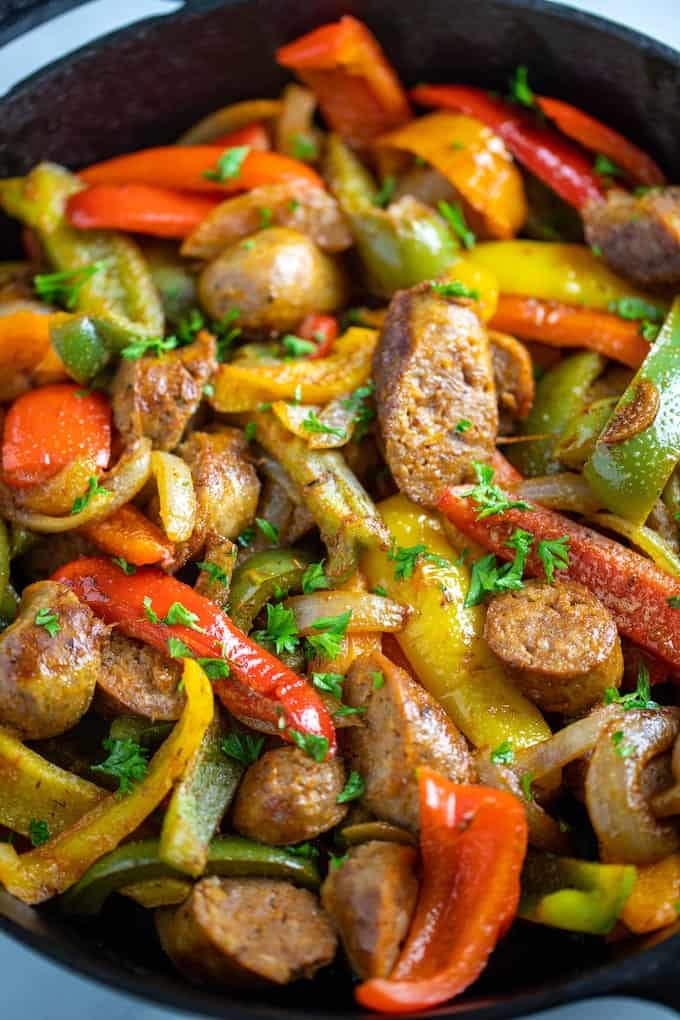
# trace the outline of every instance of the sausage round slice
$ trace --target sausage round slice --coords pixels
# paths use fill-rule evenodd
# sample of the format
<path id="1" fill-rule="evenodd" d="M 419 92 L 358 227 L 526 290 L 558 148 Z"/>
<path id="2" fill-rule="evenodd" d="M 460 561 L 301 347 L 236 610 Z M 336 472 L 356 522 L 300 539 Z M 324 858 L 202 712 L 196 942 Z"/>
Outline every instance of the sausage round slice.
<path id="1" fill-rule="evenodd" d="M 472 460 L 487 461 L 494 449 L 498 423 L 494 378 L 487 335 L 472 309 L 455 299 L 440 296 L 428 281 L 411 289 L 398 292 L 391 301 L 373 360 L 376 402 L 387 462 L 398 487 L 418 503 L 433 507 L 445 486 L 456 484 L 470 476 Z M 463 429 L 456 429 L 460 422 L 470 422 Z"/>
<path id="2" fill-rule="evenodd" d="M 623 673 L 623 657 L 616 624 L 608 609 L 582 585 L 572 581 L 561 581 L 551 585 L 547 581 L 533 580 L 525 583 L 524 588 L 497 596 L 488 605 L 484 635 L 491 649 L 503 663 L 521 690 L 543 710 L 572 715 L 581 714 L 602 699 L 606 688 L 620 686 Z"/>
<path id="3" fill-rule="evenodd" d="M 363 725 L 342 731 L 341 739 L 349 767 L 359 772 L 365 783 L 364 804 L 378 818 L 417 832 L 419 821 L 418 786 L 415 770 L 420 765 L 429 765 L 455 782 L 466 783 L 474 780 L 474 772 L 466 741 L 438 703 L 416 680 L 380 653 L 372 652 L 360 656 L 352 665 L 343 688 L 345 701 L 351 706 L 366 709 L 361 718 Z"/>
<path id="4" fill-rule="evenodd" d="M 283 985 L 302 977 L 311 978 L 319 968 L 331 962 L 334 957 L 337 943 L 331 924 L 313 894 L 283 881 L 249 878 L 212 878 L 198 881 L 187 900 L 177 908 L 157 911 L 156 921 L 162 947 L 182 974 L 193 982 L 224 986 L 249 986 L 269 983 Z"/>
<path id="5" fill-rule="evenodd" d="M 341 866 L 330 871 L 322 887 L 321 902 L 334 923 L 353 971 L 361 979 L 388 976 L 396 961 L 400 947 L 407 933 L 417 899 L 418 885 L 414 872 L 417 854 L 414 848 L 394 843 L 371 841 L 352 848 Z"/>
<path id="6" fill-rule="evenodd" d="M 511 419 L 523 420 L 529 414 L 534 400 L 535 386 L 531 357 L 525 346 L 513 337 L 496 331 L 489 331 L 489 339 L 491 347 L 491 355 L 499 412 L 507 414 Z"/>
<path id="7" fill-rule="evenodd" d="M 181 667 L 178 662 L 170 660 L 159 651 L 141 642 L 113 632 L 104 643 L 102 650 L 102 666 L 98 679 L 97 706 L 112 715 L 131 714 L 155 720 L 174 720 L 180 717 L 186 696 L 180 691 Z"/>
<path id="8" fill-rule="evenodd" d="M 345 771 L 340 759 L 334 758 L 320 763 L 315 761 L 298 748 L 284 747 L 267 752 L 247 770 L 239 787 L 234 808 L 233 821 L 236 828 L 243 835 L 262 842 L 275 845 L 291 844 L 311 839 L 335 826 L 346 814 L 346 805 L 336 803 L 345 783 Z"/>
<path id="9" fill-rule="evenodd" d="M 60 735 L 75 725 L 89 708 L 100 669 L 100 646 L 107 629 L 71 591 L 56 582 L 44 581 L 31 585 L 24 590 L 17 618 L 0 636 L 0 723 L 12 726 L 24 739 L 39 740 Z"/>

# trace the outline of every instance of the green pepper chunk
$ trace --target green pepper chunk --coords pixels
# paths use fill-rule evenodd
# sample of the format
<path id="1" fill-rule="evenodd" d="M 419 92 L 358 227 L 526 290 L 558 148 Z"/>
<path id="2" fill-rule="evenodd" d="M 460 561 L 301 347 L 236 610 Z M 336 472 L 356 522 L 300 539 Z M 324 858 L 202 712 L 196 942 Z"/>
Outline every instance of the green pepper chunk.
<path id="1" fill-rule="evenodd" d="M 99 912 L 109 895 L 122 888 L 145 880 L 167 877 L 182 877 L 182 873 L 175 870 L 160 859 L 158 839 L 150 839 L 122 845 L 95 863 L 86 873 L 61 899 L 62 908 L 70 914 L 93 915 Z M 320 876 L 315 863 L 284 848 L 268 846 L 236 836 L 221 836 L 211 840 L 205 875 L 265 877 L 284 879 L 306 888 L 314 890 L 320 886 Z"/>
<path id="2" fill-rule="evenodd" d="M 607 934 L 614 926 L 635 882 L 636 868 L 632 866 L 603 864 L 539 852 L 529 849 L 521 875 L 521 894 L 518 916 L 524 919 L 570 931 L 601 935 Z"/>
<path id="3" fill-rule="evenodd" d="M 139 338 L 140 330 L 131 331 L 130 327 L 113 320 L 85 315 L 77 315 L 60 322 L 50 325 L 50 339 L 71 377 L 81 384 L 86 384 L 97 378 L 114 357 L 134 339 Z"/>
<path id="4" fill-rule="evenodd" d="M 584 469 L 584 474 L 593 491 L 605 507 L 635 524 L 643 524 L 667 483 L 680 458 L 680 298 L 676 298 L 658 336 L 637 373 L 619 401 L 615 411 Z"/>
<path id="5" fill-rule="evenodd" d="M 271 598 L 280 597 L 279 592 L 287 593 L 299 588 L 305 571 L 311 560 L 307 554 L 295 549 L 276 548 L 256 552 L 234 570 L 230 595 L 229 614 L 237 627 L 248 633 L 258 612 Z"/>
<path id="6" fill-rule="evenodd" d="M 548 438 L 532 440 L 515 444 L 506 454 L 517 469 L 526 477 L 535 477 L 559 472 L 561 468 L 555 449 L 557 441 L 569 422 L 582 413 L 589 388 L 605 366 L 605 359 L 599 354 L 588 351 L 578 353 L 564 359 L 542 377 L 537 384 L 535 398 L 530 414 L 522 423 L 521 434 L 529 436 L 548 434 Z"/>
<path id="7" fill-rule="evenodd" d="M 554 449 L 554 455 L 561 463 L 569 467 L 580 469 L 592 454 L 599 436 L 605 427 L 617 403 L 618 398 L 609 397 L 596 401 L 575 416 L 566 426 Z"/>
<path id="8" fill-rule="evenodd" d="M 370 173 L 344 143 L 334 134 L 328 140 L 326 169 L 331 188 L 348 219 L 360 259 L 366 271 L 370 288 L 374 293 L 388 297 L 398 290 L 441 275 L 455 259 L 458 248 L 444 220 L 428 206 L 410 197 L 383 210 L 372 204 L 378 190 Z"/>
<path id="9" fill-rule="evenodd" d="M 112 721 L 109 735 L 112 740 L 131 740 L 145 747 L 156 748 L 167 738 L 174 726 L 173 722 L 152 721 L 141 717 L 131 716 L 120 716 Z"/>
<path id="10" fill-rule="evenodd" d="M 166 318 L 172 325 L 177 325 L 186 314 L 197 305 L 196 274 L 191 272 L 188 261 L 180 256 L 176 243 L 152 240 L 145 240 L 139 245 L 146 260 L 154 283 L 158 291 Z"/>
<path id="11" fill-rule="evenodd" d="M 408 831 L 399 827 L 383 821 L 367 821 L 343 827 L 337 831 L 337 840 L 341 845 L 351 846 L 371 841 L 381 841 L 413 846 L 417 845 L 417 839 Z"/>

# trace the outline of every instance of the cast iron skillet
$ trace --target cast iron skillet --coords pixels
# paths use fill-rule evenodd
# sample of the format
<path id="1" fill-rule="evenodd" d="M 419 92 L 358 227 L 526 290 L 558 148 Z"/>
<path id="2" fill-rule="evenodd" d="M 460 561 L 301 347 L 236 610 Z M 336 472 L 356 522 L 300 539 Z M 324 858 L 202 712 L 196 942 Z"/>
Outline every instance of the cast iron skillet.
<path id="1" fill-rule="evenodd" d="M 229 101 L 277 94 L 285 78 L 271 58 L 277 45 L 322 22 L 350 12 L 366 19 L 408 84 L 422 79 L 466 81 L 501 90 L 517 63 L 529 64 L 532 78 L 543 92 L 571 100 L 622 130 L 658 158 L 671 180 L 680 180 L 680 106 L 677 101 L 680 53 L 602 20 L 537 0 L 351 0 L 197 0 L 179 13 L 119 31 L 46 68 L 0 100 L 0 177 L 26 172 L 39 159 L 48 158 L 75 167 L 125 151 L 172 140 L 197 117 Z M 84 925 L 61 917 L 54 906 L 35 912 L 0 892 L 0 925 L 10 934 L 70 968 L 108 984 L 179 1009 L 244 1020 L 267 1017 L 286 1020 L 303 1014 L 311 1020 L 353 1020 L 363 1014 L 353 1003 L 348 976 L 338 968 L 314 982 L 251 997 L 192 988 L 175 976 L 158 948 L 148 914 L 115 896 L 95 924 Z M 680 1006 L 680 985 L 675 958 L 680 949 L 677 924 L 657 939 L 608 945 L 599 939 L 565 935 L 547 928 L 518 924 L 496 953 L 482 979 L 463 999 L 428 1014 L 443 1017 L 461 1013 L 476 1020 L 515 1016 L 574 999 L 618 990 Z M 10 13 L 0 23 L 0 45 L 50 16 L 77 5 L 71 0 L 10 0 Z M 0 219 L 0 258 L 11 258 L 16 252 L 17 228 Z"/>

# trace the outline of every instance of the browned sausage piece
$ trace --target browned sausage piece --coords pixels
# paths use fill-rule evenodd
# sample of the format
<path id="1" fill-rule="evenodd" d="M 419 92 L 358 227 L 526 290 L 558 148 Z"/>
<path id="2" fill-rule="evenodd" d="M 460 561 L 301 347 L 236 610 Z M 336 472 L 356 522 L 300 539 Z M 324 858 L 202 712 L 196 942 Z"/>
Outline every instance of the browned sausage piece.
<path id="1" fill-rule="evenodd" d="M 589 243 L 600 248 L 604 259 L 617 272 L 643 287 L 670 287 L 680 285 L 680 187 L 654 188 L 638 197 L 614 188 L 609 191 L 605 202 L 588 204 L 584 212 L 585 233 Z"/>
<path id="2" fill-rule="evenodd" d="M 534 400 L 535 386 L 531 357 L 525 346 L 513 337 L 496 331 L 489 331 L 489 339 L 491 347 L 491 355 L 499 412 L 507 414 L 512 419 L 523 420 L 529 414 Z"/>
<path id="3" fill-rule="evenodd" d="M 331 962 L 335 954 L 337 942 L 331 924 L 312 893 L 283 881 L 249 878 L 212 878 L 198 881 L 187 900 L 177 908 L 157 911 L 156 920 L 162 946 L 179 970 L 191 981 L 221 986 L 255 986 L 270 983 L 282 985 L 302 977 L 311 978 L 319 968 Z"/>
<path id="4" fill-rule="evenodd" d="M 417 856 L 414 848 L 394 843 L 371 841 L 352 848 L 341 866 L 330 871 L 321 889 L 321 902 L 336 927 L 352 969 L 357 976 L 363 979 L 388 976 L 396 961 L 401 944 L 405 938 L 416 903 L 418 884 L 414 871 Z"/>
<path id="5" fill-rule="evenodd" d="M 353 707 L 365 707 L 362 726 L 342 731 L 342 741 L 349 767 L 359 772 L 365 783 L 364 804 L 379 818 L 415 831 L 419 823 L 418 788 L 415 770 L 419 765 L 429 765 L 455 782 L 474 781 L 474 772 L 466 741 L 434 698 L 414 679 L 379 652 L 370 652 L 356 659 L 343 686 L 344 700 Z M 376 688 L 375 675 L 382 674 L 385 682 Z"/>
<path id="6" fill-rule="evenodd" d="M 102 666 L 98 678 L 98 706 L 110 715 L 131 714 L 155 720 L 174 720 L 180 717 L 185 700 L 184 695 L 179 689 L 181 676 L 181 666 L 150 646 L 112 631 L 104 643 L 102 650 Z"/>
<path id="7" fill-rule="evenodd" d="M 346 814 L 347 806 L 336 802 L 345 784 L 345 771 L 340 759 L 334 758 L 320 763 L 315 761 L 298 748 L 284 747 L 267 752 L 247 770 L 238 789 L 233 817 L 234 826 L 243 835 L 262 842 L 277 845 L 296 843 L 311 839 L 335 826 Z"/>
<path id="8" fill-rule="evenodd" d="M 100 646 L 107 629 L 72 592 L 56 582 L 43 580 L 24 589 L 17 619 L 0 636 L 0 722 L 14 728 L 25 739 L 39 740 L 62 734 L 76 724 L 89 708 L 100 668 Z M 42 625 L 35 618 L 44 620 Z"/>
<path id="9" fill-rule="evenodd" d="M 134 360 L 122 359 L 112 384 L 112 401 L 115 425 L 128 440 L 146 436 L 152 440 L 154 448 L 161 450 L 172 450 L 179 442 L 188 422 L 201 401 L 203 388 L 217 368 L 215 337 L 203 332 L 192 344 L 159 357 L 144 357 Z"/>
<path id="10" fill-rule="evenodd" d="M 377 408 L 387 461 L 397 485 L 413 499 L 426 506 L 434 506 L 445 486 L 459 483 L 470 475 L 472 460 L 487 461 L 494 449 L 498 423 L 494 378 L 487 335 L 472 309 L 455 299 L 442 297 L 426 282 L 409 290 L 397 292 L 390 303 L 373 362 Z M 457 432 L 456 427 L 460 421 L 470 422 L 471 426 Z"/>
<path id="11" fill-rule="evenodd" d="M 623 658 L 616 624 L 610 612 L 581 584 L 571 581 L 559 581 L 552 585 L 546 581 L 530 580 L 521 589 L 497 596 L 488 605 L 484 635 L 491 649 L 501 660 L 520 689 L 542 709 L 571 715 L 582 714 L 602 699 L 606 688 L 620 686 L 623 673 Z"/>

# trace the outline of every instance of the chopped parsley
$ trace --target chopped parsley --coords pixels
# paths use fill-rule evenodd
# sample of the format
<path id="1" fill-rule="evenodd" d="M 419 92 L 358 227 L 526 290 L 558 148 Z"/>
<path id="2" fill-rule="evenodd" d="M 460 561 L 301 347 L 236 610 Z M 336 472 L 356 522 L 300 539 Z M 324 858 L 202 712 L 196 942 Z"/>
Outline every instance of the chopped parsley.
<path id="1" fill-rule="evenodd" d="M 455 151 L 462 151 L 466 149 L 466 146 L 462 143 L 456 140 L 451 143 L 451 148 Z"/>
<path id="2" fill-rule="evenodd" d="M 143 601 L 144 613 L 148 620 L 155 624 L 159 624 L 161 621 L 159 617 L 152 608 L 151 600 L 150 596 L 144 596 Z"/>
<path id="3" fill-rule="evenodd" d="M 621 694 L 615 687 L 608 687 L 605 691 L 605 704 L 619 704 L 626 711 L 634 709 L 657 709 L 660 705 L 651 699 L 651 687 L 649 670 L 645 663 L 640 663 L 638 670 L 636 687 L 635 691 Z"/>
<path id="4" fill-rule="evenodd" d="M 395 574 L 395 580 L 408 580 L 413 574 L 419 559 L 427 550 L 427 546 L 423 544 L 418 544 L 411 547 L 399 547 L 393 538 L 391 546 L 388 552 L 388 558 L 396 563 Z"/>
<path id="5" fill-rule="evenodd" d="M 125 347 L 121 351 L 121 356 L 127 360 L 137 360 L 147 355 L 158 357 L 178 346 L 178 340 L 176 336 L 171 336 L 166 339 L 156 336 L 152 337 L 138 337 L 134 339 Z"/>
<path id="6" fill-rule="evenodd" d="M 305 859 L 313 859 L 319 856 L 319 851 L 316 846 L 309 842 L 305 842 L 300 844 L 286 847 L 288 852 Z"/>
<path id="7" fill-rule="evenodd" d="M 121 569 L 123 573 L 129 576 L 136 574 L 136 567 L 128 562 L 124 557 L 121 556 L 117 557 L 112 557 L 111 561 Z"/>
<path id="8" fill-rule="evenodd" d="M 469 430 L 472 426 L 471 420 L 466 419 L 460 419 L 457 423 L 454 431 L 458 433 L 463 433 Z"/>
<path id="9" fill-rule="evenodd" d="M 119 795 L 131 792 L 135 786 L 145 778 L 148 770 L 148 763 L 147 759 L 149 751 L 131 738 L 119 739 L 108 738 L 103 741 L 103 749 L 108 752 L 108 757 L 101 763 L 92 767 L 93 771 L 101 772 L 115 777 L 119 784 L 117 791 Z"/>
<path id="10" fill-rule="evenodd" d="M 51 637 L 55 637 L 60 630 L 60 626 L 58 622 L 58 615 L 47 607 L 43 607 L 38 610 L 34 619 L 35 624 L 44 628 Z"/>
<path id="11" fill-rule="evenodd" d="M 519 65 L 509 81 L 510 98 L 516 102 L 528 108 L 535 108 L 535 95 L 528 82 L 528 69 L 526 65 Z"/>
<path id="12" fill-rule="evenodd" d="M 266 607 L 267 621 L 265 630 L 255 631 L 252 636 L 258 643 L 272 643 L 278 656 L 283 652 L 293 652 L 297 649 L 300 640 L 293 610 L 285 607 L 279 603 L 272 604 L 268 603 Z"/>
<path id="13" fill-rule="evenodd" d="M 281 341 L 286 356 L 290 358 L 296 358 L 305 356 L 314 352 L 317 348 L 316 343 L 297 336 L 293 334 L 286 334 Z"/>
<path id="14" fill-rule="evenodd" d="M 602 257 L 602 248 L 596 244 L 591 246 L 592 254 L 596 257 Z"/>
<path id="15" fill-rule="evenodd" d="M 348 858 L 348 850 L 343 855 L 336 855 L 332 853 L 329 853 L 329 870 L 332 871 L 338 870 L 344 864 Z"/>
<path id="16" fill-rule="evenodd" d="M 672 608 L 676 609 L 680 609 L 680 596 L 672 596 L 667 599 L 667 604 Z"/>
<path id="17" fill-rule="evenodd" d="M 223 658 L 208 658 L 202 657 L 195 660 L 204 671 L 210 680 L 226 679 L 230 674 L 230 669 L 228 664 Z"/>
<path id="18" fill-rule="evenodd" d="M 495 555 L 489 553 L 473 564 L 469 588 L 464 604 L 466 608 L 479 604 L 487 594 L 495 594 L 510 590 L 517 590 L 523 587 L 523 574 L 529 550 L 533 541 L 533 536 L 522 529 L 516 529 L 505 545 L 515 549 L 515 556 L 512 562 L 499 565 Z"/>
<path id="19" fill-rule="evenodd" d="M 615 300 L 611 301 L 608 306 L 609 311 L 627 320 L 649 320 L 653 322 L 661 322 L 663 319 L 663 314 L 657 307 L 639 298 L 632 296 L 625 296 Z"/>
<path id="20" fill-rule="evenodd" d="M 611 740 L 616 754 L 623 758 L 628 757 L 633 754 L 635 749 L 632 745 L 623 744 L 624 736 L 623 731 L 616 731 L 611 736 Z"/>
<path id="21" fill-rule="evenodd" d="M 593 166 L 594 173 L 602 177 L 621 177 L 625 176 L 624 171 L 614 162 L 602 153 L 597 153 Z"/>
<path id="22" fill-rule="evenodd" d="M 280 540 L 279 529 L 264 518 L 256 517 L 255 522 L 262 535 L 266 540 L 274 545 L 278 545 Z"/>
<path id="23" fill-rule="evenodd" d="M 661 328 L 660 324 L 652 322 L 648 320 L 643 320 L 641 323 L 639 332 L 645 340 L 651 343 L 655 341 L 657 338 Z"/>
<path id="24" fill-rule="evenodd" d="M 70 514 L 78 514 L 84 510 L 94 496 L 99 495 L 110 497 L 112 492 L 108 489 L 99 485 L 96 476 L 91 476 L 88 480 L 88 488 L 86 492 L 74 500 Z"/>
<path id="25" fill-rule="evenodd" d="M 339 717 L 339 718 L 363 714 L 367 711 L 367 706 L 360 706 L 356 707 L 345 705 L 343 705 L 333 713 L 334 717 Z"/>
<path id="26" fill-rule="evenodd" d="M 480 520 L 512 509 L 531 510 L 531 505 L 523 500 L 510 500 L 500 488 L 493 483 L 494 469 L 490 466 L 476 461 L 472 464 L 478 483 L 470 492 L 463 493 L 466 498 L 471 498 L 480 508 L 476 516 Z"/>
<path id="27" fill-rule="evenodd" d="M 491 752 L 490 759 L 493 764 L 499 765 L 503 765 L 512 763 L 514 759 L 514 753 L 511 740 L 507 739 L 503 741 Z"/>
<path id="28" fill-rule="evenodd" d="M 380 671 L 369 672 L 369 676 L 372 682 L 372 686 L 374 690 L 378 690 L 382 688 L 385 683 L 385 679 L 384 674 Z"/>
<path id="29" fill-rule="evenodd" d="M 224 586 L 228 585 L 228 578 L 226 572 L 217 564 L 211 561 L 198 561 L 196 565 L 200 570 L 207 574 L 211 583 L 218 583 Z"/>
<path id="30" fill-rule="evenodd" d="M 312 672 L 312 679 L 313 685 L 319 690 L 329 694 L 341 701 L 343 692 L 342 687 L 345 677 L 341 674 L 329 672 L 326 673 Z"/>
<path id="31" fill-rule="evenodd" d="M 313 629 L 322 632 L 317 634 L 309 635 L 306 640 L 308 650 L 313 654 L 323 655 L 329 659 L 335 659 L 340 651 L 343 639 L 353 612 L 349 609 L 343 613 L 333 616 L 319 618 L 312 625 Z"/>
<path id="32" fill-rule="evenodd" d="M 329 582 L 324 571 L 324 560 L 319 562 L 310 564 L 306 569 L 303 575 L 301 583 L 302 590 L 304 594 L 311 594 L 316 591 L 329 588 Z"/>
<path id="33" fill-rule="evenodd" d="M 369 398 L 373 395 L 375 387 L 373 381 L 369 382 L 355 390 L 348 398 L 341 400 L 342 407 L 353 415 L 353 423 L 355 427 L 354 438 L 358 441 L 364 437 L 368 430 L 369 424 L 376 416 L 375 410 L 368 402 Z"/>
<path id="34" fill-rule="evenodd" d="M 236 538 L 236 543 L 243 548 L 247 548 L 251 545 L 255 537 L 255 529 L 252 525 L 243 530 Z"/>
<path id="35" fill-rule="evenodd" d="M 28 834 L 31 844 L 35 847 L 41 846 L 48 842 L 50 838 L 50 831 L 47 821 L 43 820 L 31 819 L 29 823 L 29 830 Z"/>
<path id="36" fill-rule="evenodd" d="M 175 601 L 171 605 L 165 617 L 163 618 L 162 623 L 169 625 L 180 625 L 201 633 L 205 633 L 205 629 L 198 625 L 199 618 L 197 614 L 189 610 L 179 601 Z"/>
<path id="37" fill-rule="evenodd" d="M 236 340 L 240 337 L 242 332 L 241 328 L 233 325 L 240 314 L 240 309 L 237 307 L 232 307 L 219 322 L 213 323 L 211 328 L 217 338 L 217 361 L 224 362 Z"/>
<path id="38" fill-rule="evenodd" d="M 431 281 L 431 287 L 433 291 L 444 297 L 465 298 L 473 300 L 479 300 L 480 296 L 478 289 L 468 287 L 461 280 L 454 280 L 452 281 L 439 283 L 435 281 Z"/>
<path id="39" fill-rule="evenodd" d="M 260 756 L 264 745 L 264 737 L 257 737 L 247 734 L 232 732 L 227 735 L 221 743 L 221 750 L 225 755 L 238 761 L 247 767 L 255 763 Z"/>
<path id="40" fill-rule="evenodd" d="M 215 394 L 215 388 L 213 384 L 209 383 L 204 385 L 202 391 L 203 395 L 209 398 L 213 397 Z"/>
<path id="41" fill-rule="evenodd" d="M 384 178 L 380 189 L 373 199 L 373 204 L 378 207 L 383 208 L 389 205 L 396 189 L 397 183 L 396 177 L 389 175 Z"/>
<path id="42" fill-rule="evenodd" d="M 314 140 L 308 136 L 302 133 L 295 133 L 289 137 L 289 142 L 293 156 L 297 159 L 302 161 L 309 162 L 314 161 L 318 155 L 318 149 Z"/>
<path id="43" fill-rule="evenodd" d="M 247 422 L 244 428 L 244 434 L 247 441 L 250 442 L 254 441 L 256 437 L 257 427 L 256 422 Z"/>
<path id="44" fill-rule="evenodd" d="M 49 274 L 38 274 L 33 279 L 33 284 L 36 294 L 46 302 L 60 304 L 70 311 L 76 308 L 81 289 L 89 280 L 106 266 L 108 260 L 104 259 L 76 269 L 57 272 Z"/>
<path id="45" fill-rule="evenodd" d="M 189 647 L 180 639 L 174 636 L 170 636 L 167 641 L 168 653 L 173 658 L 193 658 L 193 653 Z"/>
<path id="46" fill-rule="evenodd" d="M 288 728 L 288 733 L 294 743 L 307 755 L 317 762 L 323 762 L 328 752 L 329 741 L 326 737 L 308 733 L 303 733 L 292 728 Z"/>
<path id="47" fill-rule="evenodd" d="M 372 589 L 372 593 L 379 596 L 384 597 L 388 597 L 388 592 L 383 586 L 379 585 Z"/>
<path id="48" fill-rule="evenodd" d="M 201 311 L 197 308 L 193 307 L 186 312 L 181 318 L 177 326 L 177 338 L 184 344 L 189 344 L 195 339 L 196 335 L 205 325 L 205 319 Z"/>
<path id="49" fill-rule="evenodd" d="M 273 219 L 273 213 L 270 207 L 259 207 L 260 225 L 260 229 L 266 229 L 272 225 Z"/>
<path id="50" fill-rule="evenodd" d="M 447 222 L 456 237 L 458 238 L 465 248 L 470 249 L 474 247 L 476 243 L 476 236 L 466 225 L 464 214 L 460 203 L 451 203 L 441 200 L 437 204 L 438 211 Z"/>
<path id="51" fill-rule="evenodd" d="M 520 778 L 520 787 L 524 796 L 527 801 L 534 801 L 534 796 L 532 786 L 534 776 L 533 772 L 529 771 L 522 774 Z"/>
<path id="52" fill-rule="evenodd" d="M 353 770 L 350 773 L 343 789 L 338 795 L 335 802 L 339 804 L 350 802 L 359 798 L 365 793 L 365 784 L 363 779 L 359 772 Z"/>
<path id="53" fill-rule="evenodd" d="M 346 430 L 336 427 L 331 427 L 320 421 L 315 411 L 311 409 L 302 422 L 302 428 L 306 431 L 313 434 L 322 434 L 331 435 L 341 439 L 346 438 Z"/>
<path id="54" fill-rule="evenodd" d="M 554 540 L 540 540 L 537 545 L 536 550 L 537 554 L 543 565 L 546 578 L 551 585 L 554 580 L 554 574 L 556 569 L 566 569 L 569 565 L 569 536 L 565 536 Z"/>
<path id="55" fill-rule="evenodd" d="M 296 198 L 292 198 L 288 203 L 288 208 L 290 212 L 295 213 L 299 209 L 300 205 L 300 201 Z"/>
<path id="56" fill-rule="evenodd" d="M 204 171 L 203 176 L 205 179 L 221 183 L 232 180 L 238 179 L 241 169 L 243 163 L 250 150 L 250 146 L 238 146 L 226 149 L 218 159 L 215 168 Z"/>

